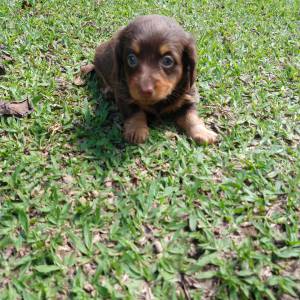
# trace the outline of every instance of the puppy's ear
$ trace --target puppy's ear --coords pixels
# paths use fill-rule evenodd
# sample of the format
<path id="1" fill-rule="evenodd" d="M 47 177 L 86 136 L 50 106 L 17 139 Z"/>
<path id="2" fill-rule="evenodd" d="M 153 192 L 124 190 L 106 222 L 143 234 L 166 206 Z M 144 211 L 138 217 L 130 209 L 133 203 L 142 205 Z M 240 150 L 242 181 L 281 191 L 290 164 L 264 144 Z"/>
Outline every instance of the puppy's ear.
<path id="1" fill-rule="evenodd" d="M 126 27 L 123 27 L 119 29 L 119 30 L 115 35 L 114 37 L 115 41 L 114 51 L 115 55 L 115 72 L 119 81 L 121 81 L 124 77 L 124 70 L 123 53 L 124 51 L 123 42 L 124 44 L 123 40 L 124 28 Z"/>
<path id="2" fill-rule="evenodd" d="M 188 79 L 189 85 L 191 88 L 195 81 L 196 75 L 196 47 L 194 38 L 189 34 L 185 44 L 183 55 L 183 62 L 185 70 L 187 73 L 189 78 Z"/>

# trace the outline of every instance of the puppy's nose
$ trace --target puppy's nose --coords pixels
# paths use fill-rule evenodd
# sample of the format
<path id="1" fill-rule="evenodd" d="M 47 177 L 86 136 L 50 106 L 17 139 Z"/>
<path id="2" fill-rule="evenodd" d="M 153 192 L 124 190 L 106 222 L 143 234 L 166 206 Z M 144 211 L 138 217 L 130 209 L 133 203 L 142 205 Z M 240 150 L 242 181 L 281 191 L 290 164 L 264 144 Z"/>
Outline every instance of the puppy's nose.
<path id="1" fill-rule="evenodd" d="M 143 80 L 140 85 L 140 90 L 143 95 L 146 96 L 150 97 L 151 96 L 154 94 L 154 87 L 153 83 L 149 80 Z"/>
<path id="2" fill-rule="evenodd" d="M 150 86 L 149 84 L 149 86 L 141 88 L 142 95 L 143 94 L 146 96 L 152 96 L 154 92 L 154 90 L 153 86 Z"/>

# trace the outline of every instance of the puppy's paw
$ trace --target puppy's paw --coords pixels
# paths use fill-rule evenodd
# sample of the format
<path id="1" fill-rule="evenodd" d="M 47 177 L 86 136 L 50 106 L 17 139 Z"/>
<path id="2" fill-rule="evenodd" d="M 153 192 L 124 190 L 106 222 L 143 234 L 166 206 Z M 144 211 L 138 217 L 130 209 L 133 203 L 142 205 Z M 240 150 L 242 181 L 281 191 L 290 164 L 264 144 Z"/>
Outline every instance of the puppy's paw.
<path id="1" fill-rule="evenodd" d="M 148 127 L 139 127 L 125 126 L 124 131 L 124 137 L 127 142 L 135 144 L 140 144 L 145 142 L 149 135 L 149 131 Z"/>
<path id="2" fill-rule="evenodd" d="M 212 144 L 216 142 L 217 142 L 218 136 L 216 133 L 206 128 L 205 126 L 201 125 L 196 125 L 190 129 L 190 135 L 192 139 L 194 139 L 197 143 L 204 144 Z"/>

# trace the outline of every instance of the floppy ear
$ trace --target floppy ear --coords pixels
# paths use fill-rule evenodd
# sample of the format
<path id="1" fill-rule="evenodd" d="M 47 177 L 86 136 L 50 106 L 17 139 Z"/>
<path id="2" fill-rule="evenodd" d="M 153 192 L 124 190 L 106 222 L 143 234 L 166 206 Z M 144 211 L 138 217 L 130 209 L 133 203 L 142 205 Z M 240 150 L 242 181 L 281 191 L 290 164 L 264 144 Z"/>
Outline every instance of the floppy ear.
<path id="1" fill-rule="evenodd" d="M 114 48 L 115 62 L 115 73 L 119 81 L 121 82 L 122 79 L 124 79 L 124 67 L 123 62 L 123 43 L 122 38 L 123 32 L 125 27 L 123 27 L 115 34 L 114 38 L 115 42 Z"/>
<path id="2" fill-rule="evenodd" d="M 186 42 L 183 54 L 183 62 L 185 70 L 186 73 L 187 71 L 188 76 L 188 80 L 189 86 L 190 88 L 194 84 L 196 76 L 196 48 L 195 41 L 191 35 L 188 35 L 188 38 Z"/>

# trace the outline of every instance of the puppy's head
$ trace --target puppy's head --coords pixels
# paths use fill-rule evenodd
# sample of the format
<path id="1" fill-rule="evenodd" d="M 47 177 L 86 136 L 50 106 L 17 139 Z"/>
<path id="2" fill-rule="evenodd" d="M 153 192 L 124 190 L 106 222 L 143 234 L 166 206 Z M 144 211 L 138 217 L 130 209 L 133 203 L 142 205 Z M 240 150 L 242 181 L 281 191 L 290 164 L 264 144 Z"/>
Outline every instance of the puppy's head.
<path id="1" fill-rule="evenodd" d="M 137 17 L 132 23 L 120 31 L 116 48 L 116 57 L 119 70 L 119 80 L 125 80 L 127 84 L 130 95 L 134 102 L 143 106 L 152 105 L 166 98 L 177 90 L 185 90 L 194 84 L 195 77 L 195 64 L 196 56 L 195 43 L 191 35 L 187 33 L 173 20 L 167 17 L 155 15 Z"/>

